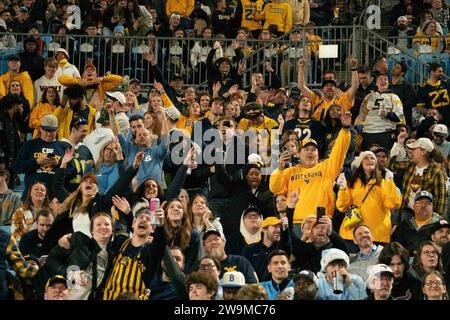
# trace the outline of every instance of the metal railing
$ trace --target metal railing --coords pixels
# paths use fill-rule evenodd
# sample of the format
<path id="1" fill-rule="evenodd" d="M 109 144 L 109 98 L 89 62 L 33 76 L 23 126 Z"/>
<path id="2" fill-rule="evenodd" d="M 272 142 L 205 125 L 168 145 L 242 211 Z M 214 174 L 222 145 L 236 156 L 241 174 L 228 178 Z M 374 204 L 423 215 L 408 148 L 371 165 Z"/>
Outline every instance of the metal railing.
<path id="1" fill-rule="evenodd" d="M 257 40 L 178 38 L 112 37 L 77 35 L 40 35 L 45 44 L 40 50 L 43 57 L 51 57 L 59 46 L 69 51 L 70 60 L 82 74 L 85 63 L 92 62 L 97 68 L 97 73 L 101 75 L 112 73 L 140 79 L 143 86 L 152 84 L 154 77 L 150 63 L 143 58 L 144 51 L 153 51 L 159 68 L 167 81 L 175 75 L 182 75 L 186 86 L 206 87 L 209 68 L 206 63 L 207 55 L 218 40 L 221 48 L 217 50 L 213 60 L 221 56 L 226 56 L 236 65 L 238 59 L 242 58 L 246 61 L 247 69 L 243 76 L 243 86 L 251 86 L 251 74 L 256 71 L 262 71 L 266 80 L 266 85 L 270 85 L 270 75 L 266 67 L 267 63 L 281 79 L 283 86 L 287 86 L 292 82 L 297 82 L 297 62 L 300 57 L 308 59 L 307 80 L 308 85 L 313 87 L 321 84 L 323 71 L 330 70 L 337 72 L 340 81 L 350 82 L 350 68 L 346 62 L 350 56 L 357 57 L 361 64 L 371 65 L 374 58 L 381 55 L 389 57 L 390 64 L 397 61 L 406 61 L 409 67 L 409 81 L 416 85 L 423 81 L 427 76 L 427 63 L 433 60 L 444 62 L 448 74 L 450 70 L 448 53 L 441 47 L 434 53 L 417 55 L 414 51 L 400 48 L 387 39 L 363 26 L 329 26 L 307 29 L 300 27 L 278 38 L 266 40 Z M 8 34 L 0 34 L 0 73 L 7 72 L 7 58 L 12 54 L 22 51 L 24 34 L 15 34 L 17 44 L 8 47 Z M 338 57 L 334 59 L 319 59 L 319 46 L 322 45 L 335 44 L 339 46 Z M 237 45 L 240 49 L 240 58 L 234 50 Z M 447 39 L 443 36 L 438 39 L 443 42 Z M 311 38 L 313 31 L 315 38 Z"/>

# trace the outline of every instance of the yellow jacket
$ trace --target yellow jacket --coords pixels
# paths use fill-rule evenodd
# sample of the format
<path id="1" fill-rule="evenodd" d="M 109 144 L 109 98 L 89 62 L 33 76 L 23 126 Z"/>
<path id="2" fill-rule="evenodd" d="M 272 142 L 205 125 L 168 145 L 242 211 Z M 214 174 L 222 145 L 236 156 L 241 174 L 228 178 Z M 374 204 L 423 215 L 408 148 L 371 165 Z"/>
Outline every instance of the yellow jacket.
<path id="1" fill-rule="evenodd" d="M 254 1 L 250 0 L 240 0 L 241 6 L 242 6 L 242 10 L 241 27 L 247 27 L 250 31 L 263 29 L 262 28 L 261 22 L 253 17 L 253 13 L 261 12 L 264 4 L 264 0 L 258 0 Z"/>
<path id="2" fill-rule="evenodd" d="M 123 81 L 123 77 L 119 75 L 111 74 L 103 77 L 103 80 L 99 83 L 98 87 L 98 91 L 99 95 L 101 101 L 103 101 L 105 97 L 107 91 L 109 91 L 121 85 Z M 62 75 L 58 77 L 58 81 L 64 86 L 68 86 L 71 85 L 80 83 L 81 78 L 76 77 L 72 77 L 68 75 Z M 88 82 L 88 86 L 89 84 L 92 82 Z"/>
<path id="3" fill-rule="evenodd" d="M 7 95 L 8 95 L 10 82 L 14 80 L 18 81 L 21 85 L 23 94 L 28 101 L 31 108 L 34 104 L 34 91 L 33 82 L 27 71 L 21 72 L 14 76 L 8 71 L 0 76 L 0 99 Z"/>
<path id="4" fill-rule="evenodd" d="M 402 198 L 392 180 L 381 180 L 379 185 L 375 185 L 367 196 L 363 204 L 362 201 L 371 187 L 375 183 L 375 179 L 371 179 L 367 185 L 363 185 L 360 179 L 357 179 L 353 188 L 348 188 L 339 190 L 336 205 L 338 210 L 345 213 L 351 205 L 358 207 L 361 213 L 363 223 L 369 226 L 375 242 L 390 243 L 391 225 L 391 209 L 399 208 L 401 204 Z M 353 240 L 353 228 L 344 228 L 342 225 L 339 233 L 342 238 L 349 240 Z"/>
<path id="5" fill-rule="evenodd" d="M 325 207 L 327 216 L 332 217 L 335 205 L 333 189 L 333 184 L 343 165 L 346 154 L 350 144 L 351 135 L 349 130 L 341 129 L 328 159 L 321 162 L 311 168 L 305 168 L 302 164 L 282 170 L 276 169 L 272 174 L 269 185 L 270 191 L 277 195 L 282 194 L 287 195 L 287 201 L 289 201 L 291 191 L 299 191 L 299 199 L 296 205 L 294 213 L 294 224 L 302 223 L 307 216 L 316 215 L 317 207 Z"/>
<path id="6" fill-rule="evenodd" d="M 181 115 L 176 125 L 177 128 L 182 130 L 186 133 L 187 133 L 189 137 L 190 137 L 192 133 L 192 129 L 195 121 L 197 121 L 203 119 L 203 117 L 198 117 L 200 118 L 196 119 L 189 118 L 183 115 Z"/>
<path id="7" fill-rule="evenodd" d="M 57 117 L 59 126 L 58 135 L 58 139 L 60 140 L 64 138 L 68 139 L 70 134 L 70 124 L 73 118 L 73 111 L 67 103 L 66 107 L 61 106 L 57 107 L 53 114 Z M 88 134 L 92 132 L 95 128 L 95 121 L 96 109 L 86 104 L 85 108 L 89 108 L 89 112 L 87 121 L 88 121 Z"/>
<path id="8" fill-rule="evenodd" d="M 183 16 L 189 17 L 193 11 L 195 7 L 195 1 L 193 0 L 167 0 L 166 7 L 166 13 L 169 17 L 171 13 L 176 12 Z"/>
<path id="9" fill-rule="evenodd" d="M 48 114 L 52 114 L 55 110 L 56 107 L 53 105 L 48 104 L 50 103 L 45 103 L 39 102 L 32 110 L 30 114 L 29 120 L 29 124 L 30 128 L 35 129 L 33 133 L 33 138 L 36 138 L 40 136 L 39 128 L 43 117 Z"/>
<path id="10" fill-rule="evenodd" d="M 287 3 L 272 3 L 265 4 L 264 10 L 254 15 L 255 20 L 265 20 L 263 28 L 267 30 L 269 26 L 273 24 L 277 25 L 279 32 L 289 32 L 292 28 L 292 11 L 291 6 Z"/>

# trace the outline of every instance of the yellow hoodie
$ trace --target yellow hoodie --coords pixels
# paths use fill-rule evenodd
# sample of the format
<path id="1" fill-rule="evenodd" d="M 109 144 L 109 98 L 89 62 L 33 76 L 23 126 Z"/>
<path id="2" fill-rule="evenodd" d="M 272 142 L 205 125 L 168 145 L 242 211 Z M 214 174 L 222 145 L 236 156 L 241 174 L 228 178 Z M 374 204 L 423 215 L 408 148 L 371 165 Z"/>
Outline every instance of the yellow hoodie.
<path id="1" fill-rule="evenodd" d="M 305 167 L 302 164 L 282 170 L 276 169 L 272 174 L 269 185 L 270 191 L 277 195 L 282 194 L 287 195 L 287 201 L 289 201 L 291 191 L 299 191 L 299 199 L 296 205 L 293 218 L 295 224 L 303 223 L 306 217 L 317 214 L 317 207 L 325 207 L 327 216 L 332 217 L 335 205 L 333 189 L 333 184 L 343 165 L 346 154 L 350 144 L 351 135 L 349 130 L 341 129 L 328 159 L 321 162 L 310 168 Z"/>
<path id="2" fill-rule="evenodd" d="M 32 110 L 30 114 L 29 120 L 29 124 L 30 128 L 34 129 L 33 136 L 33 138 L 36 138 L 40 136 L 40 132 L 39 129 L 43 117 L 48 114 L 52 114 L 55 110 L 55 106 L 48 103 L 39 102 L 36 105 Z"/>
<path id="3" fill-rule="evenodd" d="M 60 140 L 64 138 L 68 139 L 70 134 L 70 124 L 73 118 L 73 111 L 70 107 L 68 102 L 65 108 L 61 106 L 57 107 L 53 114 L 57 117 L 59 126 L 58 135 L 58 139 Z M 91 133 L 95 128 L 95 121 L 96 109 L 88 105 L 84 107 L 89 108 L 89 112 L 87 122 L 88 120 L 88 130 L 87 134 Z"/>
<path id="4" fill-rule="evenodd" d="M 270 25 L 275 24 L 278 28 L 278 32 L 289 32 L 292 28 L 292 10 L 290 4 L 284 2 L 280 3 L 273 3 L 273 2 L 265 5 L 262 11 L 255 14 L 254 17 L 255 20 L 265 20 L 263 28 L 268 29 Z"/>
<path id="5" fill-rule="evenodd" d="M 18 81 L 21 85 L 23 94 L 28 101 L 31 108 L 34 104 L 34 89 L 32 80 L 27 71 L 21 72 L 14 76 L 13 77 L 12 73 L 9 71 L 0 76 L 0 99 L 7 95 L 8 95 L 10 82 L 14 80 Z"/>
<path id="6" fill-rule="evenodd" d="M 167 16 L 169 16 L 174 12 L 176 12 L 183 16 L 189 17 L 193 11 L 195 7 L 195 1 L 193 0 L 186 0 L 182 1 L 178 0 L 167 0 L 166 7 L 166 12 Z"/>
<path id="7" fill-rule="evenodd" d="M 370 228 L 374 241 L 388 243 L 390 242 L 391 226 L 391 209 L 399 208 L 401 204 L 402 198 L 392 180 L 381 180 L 379 185 L 375 185 L 368 194 L 370 187 L 375 183 L 375 179 L 371 179 L 365 187 L 358 178 L 353 188 L 347 188 L 344 190 L 339 190 L 336 205 L 338 210 L 345 213 L 352 204 L 360 209 L 362 218 L 362 222 Z M 342 225 L 339 233 L 342 238 L 349 240 L 353 240 L 353 228 L 344 228 Z M 362 201 L 368 192 L 366 199 L 363 204 Z"/>

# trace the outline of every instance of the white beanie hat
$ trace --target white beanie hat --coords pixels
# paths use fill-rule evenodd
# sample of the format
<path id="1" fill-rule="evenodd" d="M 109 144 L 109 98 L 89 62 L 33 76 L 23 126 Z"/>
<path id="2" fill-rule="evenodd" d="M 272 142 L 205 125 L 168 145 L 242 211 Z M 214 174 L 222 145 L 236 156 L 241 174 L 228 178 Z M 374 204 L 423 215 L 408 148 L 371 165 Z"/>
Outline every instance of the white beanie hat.
<path id="1" fill-rule="evenodd" d="M 376 157 L 374 153 L 370 151 L 364 151 L 360 153 L 358 157 L 355 157 L 354 161 L 352 162 L 351 167 L 356 169 L 357 168 L 361 165 L 362 160 L 367 156 L 370 155 L 374 157 L 376 162 Z"/>
<path id="2" fill-rule="evenodd" d="M 321 266 L 321 270 L 323 273 L 330 262 L 337 260 L 344 260 L 347 268 L 350 264 L 348 255 L 343 251 L 339 249 L 333 248 L 330 249 L 327 249 L 322 252 Z"/>

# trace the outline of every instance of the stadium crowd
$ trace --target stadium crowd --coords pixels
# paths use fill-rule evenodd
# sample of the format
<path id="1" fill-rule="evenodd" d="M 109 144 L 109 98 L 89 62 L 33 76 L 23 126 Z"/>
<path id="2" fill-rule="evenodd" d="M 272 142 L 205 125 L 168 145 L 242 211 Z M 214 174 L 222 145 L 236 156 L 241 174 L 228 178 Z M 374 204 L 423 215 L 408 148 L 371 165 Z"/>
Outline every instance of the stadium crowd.
<path id="1" fill-rule="evenodd" d="M 20 49 L 7 57 L 8 71 L 0 76 L 0 300 L 447 300 L 450 287 L 450 85 L 443 63 L 430 62 L 427 81 L 415 87 L 404 79 L 409 67 L 403 61 L 388 67 L 387 57 L 377 57 L 370 66 L 359 64 L 357 57 L 348 57 L 351 83 L 340 84 L 335 70 L 323 70 L 320 88 L 307 87 L 307 70 L 321 40 L 313 32 L 315 25 L 352 25 L 365 7 L 359 1 L 0 1 L 1 49 Z M 392 21 L 401 44 L 401 35 L 445 35 L 449 24 L 448 8 L 441 0 L 423 1 L 404 0 L 393 10 Z M 114 63 L 115 56 L 126 53 L 120 47 L 138 45 L 121 41 L 120 37 L 146 37 L 138 60 L 148 66 L 144 74 L 152 74 L 151 87 L 144 93 L 139 76 L 125 82 L 126 66 Z M 290 47 L 272 47 L 264 56 L 253 56 L 245 40 L 252 38 L 267 41 L 289 32 L 289 40 L 296 41 L 305 28 L 309 40 L 307 56 L 297 55 Z M 154 47 L 155 37 L 237 39 L 224 49 L 220 42 L 198 41 L 192 48 Z M 247 58 L 266 60 L 263 69 L 253 70 L 249 87 L 244 85 L 243 75 L 249 67 Z M 192 74 L 207 82 L 207 91 L 185 86 Z M 282 73 L 294 70 L 297 82 L 287 85 Z M 274 53 L 285 56 L 275 68 L 270 58 Z M 74 41 L 68 35 L 87 34 L 86 42 Z M 89 43 L 89 37 L 113 36 L 108 42 L 101 38 Z M 168 70 L 161 70 L 161 59 L 168 59 Z M 432 47 L 446 49 L 429 37 Z M 61 38 L 46 38 L 47 32 L 61 35 Z M 70 20 L 73 12 L 79 13 L 80 21 Z M 189 59 L 173 59 L 172 55 L 187 55 Z M 94 48 L 101 39 L 104 51 Z M 413 23 L 424 31 L 414 31 Z"/>

